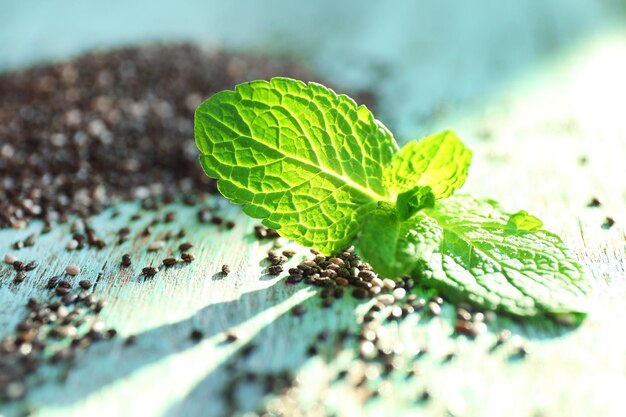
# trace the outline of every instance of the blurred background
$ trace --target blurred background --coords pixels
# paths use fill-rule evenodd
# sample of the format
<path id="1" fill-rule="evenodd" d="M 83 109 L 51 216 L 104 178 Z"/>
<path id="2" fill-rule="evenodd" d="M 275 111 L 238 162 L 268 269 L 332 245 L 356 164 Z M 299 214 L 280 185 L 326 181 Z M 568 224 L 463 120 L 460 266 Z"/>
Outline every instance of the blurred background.
<path id="1" fill-rule="evenodd" d="M 43 2 L 0 0 L 0 72 L 67 59 L 84 53 L 154 43 L 190 42 L 209 50 L 222 50 L 267 55 L 277 62 L 288 59 L 307 68 L 310 76 L 347 93 L 366 92 L 356 99 L 373 107 L 375 116 L 385 123 L 394 133 L 399 144 L 442 129 L 454 128 L 482 160 L 493 165 L 484 171 L 475 163 L 468 191 L 484 191 L 474 185 L 490 179 L 490 195 L 521 207 L 530 201 L 542 210 L 554 193 L 565 199 L 564 203 L 584 204 L 575 197 L 561 192 L 562 188 L 582 186 L 580 178 L 574 179 L 562 174 L 577 168 L 578 158 L 591 159 L 590 171 L 605 177 L 621 178 L 621 169 L 605 156 L 618 154 L 626 157 L 626 140 L 615 140 L 626 136 L 622 110 L 626 93 L 626 7 L 625 0 L 529 0 L 521 2 L 444 0 L 432 1 L 397 0 L 390 4 L 373 0 L 296 2 L 286 0 L 250 1 L 125 1 L 115 0 L 106 2 L 61 0 Z M 510 180 L 493 183 L 493 167 L 501 168 L 502 178 L 518 177 L 532 165 L 542 172 L 518 184 L 518 193 L 510 195 Z M 601 189 L 609 204 L 620 204 L 626 190 L 618 193 Z M 586 186 L 598 188 L 599 178 L 592 178 Z M 201 87 L 197 93 L 204 97 L 213 92 Z M 564 157 L 560 151 L 566 147 L 571 156 Z M 536 195 L 538 185 L 544 192 Z"/>
<path id="2" fill-rule="evenodd" d="M 485 114 L 494 96 L 540 73 L 542 69 L 599 40 L 606 40 L 625 27 L 624 13 L 626 6 L 623 0 L 529 0 L 521 2 L 440 0 L 436 1 L 397 0 L 391 3 L 370 0 L 297 2 L 285 0 L 245 1 L 118 1 L 101 2 L 69 0 L 42 1 L 28 0 L 17 1 L 1 0 L 0 5 L 0 72 L 69 57 L 83 52 L 157 41 L 191 41 L 205 46 L 293 57 L 303 62 L 324 78 L 342 86 L 373 91 L 378 97 L 377 115 L 405 140 L 447 125 L 450 119 Z"/>

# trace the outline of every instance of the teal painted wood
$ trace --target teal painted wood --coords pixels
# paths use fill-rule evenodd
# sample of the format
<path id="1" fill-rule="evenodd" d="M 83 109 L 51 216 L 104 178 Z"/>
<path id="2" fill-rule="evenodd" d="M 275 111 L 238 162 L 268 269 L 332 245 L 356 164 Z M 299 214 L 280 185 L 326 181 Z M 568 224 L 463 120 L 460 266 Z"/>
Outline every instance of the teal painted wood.
<path id="1" fill-rule="evenodd" d="M 480 39 L 491 39 L 492 31 L 464 45 L 469 52 L 456 63 L 452 48 L 432 59 L 412 53 L 422 37 L 399 39 L 405 25 L 376 25 L 382 17 L 394 22 L 397 16 L 374 8 L 369 18 L 357 19 L 355 24 L 374 28 L 365 35 L 316 53 L 319 37 L 297 44 L 313 54 L 312 63 L 328 78 L 352 86 L 374 85 L 382 100 L 378 114 L 404 135 L 434 129 L 454 127 L 476 153 L 466 190 L 497 199 L 510 210 L 525 209 L 545 220 L 547 228 L 563 235 L 595 284 L 590 317 L 577 329 L 560 328 L 550 323 L 515 324 L 503 317 L 478 339 L 452 338 L 453 310 L 446 306 L 441 318 L 417 321 L 417 316 L 388 329 L 392 336 L 402 338 L 408 353 L 427 346 L 429 353 L 417 362 L 400 364 L 403 369 L 416 369 L 416 379 L 386 378 L 380 397 L 364 403 L 365 389 L 334 381 L 335 374 L 349 365 L 354 349 L 322 351 L 322 358 L 306 356 L 309 343 L 320 330 L 354 328 L 367 307 L 349 299 L 323 310 L 312 289 L 285 286 L 281 279 L 262 275 L 261 261 L 268 247 L 249 238 L 254 223 L 228 208 L 239 225 L 231 232 L 219 232 L 215 226 L 197 225 L 193 208 L 177 207 L 177 223 L 157 226 L 155 233 L 186 227 L 197 259 L 190 267 L 173 270 L 147 281 L 137 275 L 141 267 L 161 259 L 170 247 L 158 253 L 146 252 L 147 241 L 141 239 L 101 250 L 65 251 L 69 225 L 56 227 L 33 247 L 16 252 L 23 259 L 38 259 L 41 265 L 20 285 L 11 284 L 13 274 L 6 265 L 0 265 L 0 337 L 11 333 L 30 296 L 44 296 L 44 281 L 73 262 L 81 266 L 81 277 L 94 279 L 100 271 L 104 274 L 94 291 L 108 300 L 101 319 L 119 330 L 120 338 L 95 345 L 80 358 L 63 383 L 56 382 L 64 371 L 48 365 L 37 377 L 40 382 L 25 402 L 0 407 L 0 415 L 16 415 L 30 406 L 38 416 L 160 415 L 187 416 L 223 415 L 233 413 L 219 399 L 231 372 L 227 365 L 246 342 L 253 341 L 260 347 L 241 365 L 264 373 L 289 369 L 311 390 L 301 391 L 296 402 L 284 399 L 288 415 L 323 415 L 322 403 L 343 415 L 396 415 L 515 416 L 623 416 L 622 394 L 626 388 L 626 313 L 623 306 L 626 299 L 626 181 L 623 168 L 626 155 L 626 125 L 622 114 L 625 107 L 626 33 L 607 24 L 611 10 L 582 0 L 575 5 L 553 2 L 528 18 L 558 14 L 566 29 L 552 35 L 527 29 L 516 35 L 527 50 L 505 70 L 485 66 L 478 57 L 498 57 L 498 53 L 483 51 Z M 525 338 L 532 352 L 524 361 L 509 360 L 510 347 L 490 353 L 497 329 L 508 327 Z M 93 218 L 93 224 L 109 242 L 137 209 L 136 202 L 119 205 L 120 217 L 110 219 L 111 210 Z M 233 45 L 267 46 L 272 40 L 270 33 L 256 41 L 257 29 L 236 40 L 226 28 L 218 36 Z M 0 230 L 0 255 L 5 255 L 12 242 L 40 229 L 36 223 L 27 230 Z M 259 395 L 253 383 L 240 388 L 241 412 L 255 409 Z M 359 50 L 374 62 L 394 62 L 398 65 L 359 67 L 350 50 Z M 135 254 L 133 268 L 124 271 L 116 265 L 126 251 Z M 196 345 L 187 338 L 193 327 L 204 328 L 208 337 Z M 302 319 L 289 315 L 289 309 L 302 301 L 310 308 Z M 223 344 L 225 330 L 236 331 L 241 338 L 233 344 Z M 351 366 L 349 381 L 374 370 Z M 414 400 L 427 386 L 433 400 L 423 404 Z M 507 29 L 524 13 L 515 9 L 502 26 Z M 600 227 L 608 214 L 618 222 L 610 231 Z M 123 337 L 138 334 L 136 346 L 122 347 Z M 226 262 L 234 271 L 226 278 L 215 275 Z M 147 212 L 134 228 L 139 231 L 155 216 Z M 604 204 L 598 210 L 585 207 L 594 195 Z M 443 359 L 452 350 L 459 354 L 446 364 Z M 442 75 L 433 82 L 428 79 L 429 70 Z M 578 43 L 564 42 L 575 31 Z M 505 42 L 492 49 L 502 51 L 510 44 Z M 312 30 L 302 30 L 298 39 L 304 39 Z M 484 68 L 485 79 L 473 84 Z M 588 164 L 580 165 L 580 156 L 587 156 Z M 436 16 L 449 16 L 443 7 Z M 469 67 L 468 77 L 458 76 Z M 385 48 L 392 40 L 397 48 Z M 465 25 L 459 33 L 469 34 Z"/>
<path id="2" fill-rule="evenodd" d="M 612 107 L 599 110 L 605 89 L 594 93 L 599 80 L 588 75 L 594 67 L 617 94 L 622 87 L 611 77 L 626 71 L 626 63 L 615 55 L 626 56 L 625 37 L 621 34 L 591 45 L 565 63 L 546 68 L 546 72 L 521 82 L 493 102 L 494 114 L 483 118 L 470 118 L 454 122 L 476 153 L 466 190 L 496 198 L 512 210 L 524 208 L 544 219 L 548 229 L 561 233 L 594 281 L 590 316 L 578 329 L 566 329 L 549 323 L 517 324 L 501 317 L 486 334 L 473 341 L 452 337 L 453 311 L 448 306 L 440 319 L 417 320 L 418 316 L 388 327 L 390 332 L 403 340 L 408 353 L 426 347 L 429 353 L 420 361 L 401 364 L 402 369 L 417 369 L 415 379 L 392 378 L 384 381 L 380 398 L 364 403 L 365 390 L 333 380 L 355 354 L 352 348 L 323 352 L 322 358 L 306 356 L 306 349 L 319 331 L 354 328 L 366 307 L 348 299 L 328 309 L 321 308 L 312 288 L 286 286 L 281 278 L 263 275 L 260 263 L 269 247 L 250 238 L 254 222 L 240 215 L 236 207 L 224 208 L 238 222 L 235 230 L 223 232 L 213 225 L 198 225 L 194 208 L 175 206 L 177 222 L 156 226 L 155 235 L 185 227 L 197 259 L 191 266 L 161 273 L 149 281 L 138 276 L 141 267 L 159 260 L 177 246 L 173 242 L 159 253 L 147 253 L 148 239 L 137 239 L 101 250 L 65 251 L 69 225 L 55 227 L 50 234 L 41 236 L 36 246 L 17 252 L 21 259 L 39 258 L 40 265 L 23 284 L 12 285 L 9 267 L 0 266 L 0 334 L 10 333 L 28 296 L 44 294 L 44 280 L 74 262 L 82 267 L 80 276 L 93 279 L 100 271 L 104 274 L 94 291 L 108 299 L 102 318 L 120 331 L 120 339 L 95 345 L 84 354 L 62 384 L 54 382 L 60 371 L 49 366 L 41 376 L 46 379 L 27 399 L 38 415 L 221 415 L 232 412 L 218 399 L 230 375 L 227 364 L 249 339 L 260 347 L 243 365 L 262 373 L 288 369 L 313 388 L 301 393 L 297 404 L 287 403 L 288 415 L 323 414 L 322 403 L 344 415 L 418 414 L 443 415 L 448 410 L 455 415 L 567 416 L 586 415 L 620 415 L 622 408 L 620 392 L 626 387 L 626 319 L 623 304 L 626 297 L 624 220 L 626 193 L 622 167 L 626 149 L 626 126 Z M 490 354 L 497 329 L 509 327 L 526 338 L 532 352 L 525 360 L 510 361 L 510 346 Z M 137 209 L 137 203 L 125 203 L 116 208 L 122 214 L 111 220 L 111 210 L 93 218 L 93 224 L 109 242 Z M 38 230 L 37 224 L 24 231 L 0 231 L 0 253 L 6 253 L 13 241 Z M 259 396 L 252 385 L 241 390 L 242 411 L 255 409 Z M 208 337 L 195 345 L 187 337 L 193 327 L 205 328 Z M 310 311 L 300 319 L 288 313 L 291 307 L 303 301 Z M 120 269 L 118 263 L 125 252 L 136 254 L 131 269 Z M 434 398 L 426 404 L 415 403 L 415 398 L 427 386 Z M 155 213 L 144 213 L 133 229 L 138 232 L 153 219 Z M 235 330 L 241 339 L 233 344 L 223 344 L 225 330 Z M 606 215 L 614 215 L 618 224 L 608 231 L 600 227 Z M 138 334 L 137 345 L 123 348 L 121 338 Z M 604 202 L 598 210 L 585 207 L 592 195 Z M 225 262 L 234 270 L 227 278 L 216 275 Z M 351 366 L 352 379 L 361 373 L 377 371 Z M 9 416 L 27 404 L 4 407 Z M 446 364 L 443 358 L 452 350 L 458 355 Z M 584 154 L 589 162 L 584 166 L 578 160 Z"/>

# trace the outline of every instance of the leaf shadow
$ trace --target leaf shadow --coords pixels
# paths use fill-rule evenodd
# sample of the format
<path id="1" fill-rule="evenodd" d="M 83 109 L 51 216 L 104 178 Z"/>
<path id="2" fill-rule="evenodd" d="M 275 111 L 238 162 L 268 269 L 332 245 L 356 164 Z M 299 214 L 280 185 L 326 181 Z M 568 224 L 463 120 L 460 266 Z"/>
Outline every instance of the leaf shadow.
<path id="1" fill-rule="evenodd" d="M 258 406 L 271 390 L 264 386 L 256 370 L 262 369 L 292 377 L 298 374 L 312 358 L 308 349 L 321 332 L 332 331 L 335 336 L 340 329 L 355 331 L 357 327 L 357 308 L 362 302 L 347 296 L 337 302 L 330 308 L 321 308 L 319 297 L 314 295 L 295 304 L 303 304 L 308 312 L 302 316 L 295 316 L 285 309 L 260 326 L 260 330 L 247 341 L 228 342 L 225 337 L 216 341 L 208 352 L 213 353 L 222 349 L 232 349 L 224 359 L 206 358 L 215 361 L 215 365 L 192 386 L 191 390 L 168 409 L 163 415 L 230 415 L 241 412 L 256 412 Z M 189 338 L 192 329 L 201 329 L 205 340 L 221 334 L 265 314 L 269 309 L 288 301 L 298 293 L 311 287 L 286 285 L 284 280 L 278 280 L 270 287 L 245 293 L 234 300 L 206 306 L 187 319 L 155 328 L 136 335 L 137 344 L 125 347 L 122 340 L 103 341 L 89 349 L 70 372 L 71 384 L 77 391 L 68 396 L 66 384 L 47 383 L 35 388 L 27 400 L 31 403 L 55 407 L 67 407 L 120 381 L 147 367 L 194 348 L 198 344 Z M 501 314 L 487 329 L 494 335 L 502 329 L 509 329 L 532 340 L 539 340 L 563 337 L 576 328 L 561 326 L 547 319 L 520 320 Z M 432 321 L 443 321 L 454 325 L 455 313 L 451 305 L 445 306 L 440 317 L 430 317 L 424 313 L 418 320 L 418 326 L 439 326 Z M 232 380 L 245 379 L 243 387 L 231 385 Z M 419 294 L 434 294 L 431 288 Z"/>
<path id="2" fill-rule="evenodd" d="M 205 340 L 237 326 L 263 313 L 273 306 L 284 302 L 295 295 L 299 289 L 284 285 L 280 280 L 277 283 L 267 288 L 248 292 L 233 300 L 209 305 L 199 310 L 189 318 L 157 327 L 135 335 L 136 342 L 126 347 L 123 340 L 113 340 L 96 343 L 79 358 L 75 367 L 71 370 L 70 377 L 81 383 L 70 384 L 79 388 L 75 395 L 67 395 L 67 386 L 63 384 L 48 383 L 33 389 L 28 398 L 28 402 L 50 406 L 67 406 L 116 382 L 129 376 L 143 368 L 194 347 L 196 343 L 189 337 L 193 329 L 201 329 Z M 271 326 L 271 321 L 264 325 Z"/>
<path id="3" fill-rule="evenodd" d="M 193 415 L 216 416 L 260 412 L 260 407 L 267 395 L 280 393 L 280 382 L 295 379 L 301 370 L 314 358 L 329 363 L 343 350 L 349 347 L 339 336 L 338 328 L 353 331 L 355 323 L 355 309 L 359 302 L 351 298 L 343 300 L 332 308 L 319 308 L 320 299 L 314 296 L 302 302 L 308 312 L 299 318 L 289 314 L 283 314 L 262 330 L 227 361 L 223 362 L 194 387 L 187 395 L 169 408 L 163 416 L 189 416 Z M 311 354 L 310 347 L 325 345 L 325 354 Z M 297 342 L 292 339 L 296 331 L 298 336 Z M 324 341 L 319 343 L 320 335 L 324 335 Z"/>
<path id="4" fill-rule="evenodd" d="M 266 314 L 273 307 L 292 300 L 298 293 L 307 289 L 300 286 L 286 285 L 284 280 L 278 280 L 268 288 L 247 292 L 235 300 L 205 306 L 189 318 L 136 334 L 136 342 L 128 346 L 121 340 L 102 341 L 94 345 L 79 358 L 75 367 L 69 370 L 69 385 L 78 389 L 71 395 L 67 395 L 68 385 L 50 380 L 33 388 L 25 402 L 34 407 L 67 407 L 120 381 L 147 367 L 194 348 L 197 344 Z M 293 350 L 295 343 L 290 339 L 296 329 L 300 337 L 314 339 L 315 334 L 330 325 L 335 329 L 339 320 L 344 327 L 354 323 L 356 300 L 346 299 L 344 303 L 336 303 L 336 309 L 319 309 L 319 299 L 311 290 L 312 296 L 300 302 L 295 301 L 293 305 L 304 304 L 309 312 L 300 318 L 290 313 L 288 308 L 260 325 L 261 329 L 250 342 L 236 347 L 230 355 L 237 358 L 249 345 L 258 345 L 256 352 L 250 357 L 254 361 L 271 361 L 274 369 L 289 369 L 296 372 L 307 359 L 306 352 L 302 349 L 289 355 L 278 355 L 272 354 L 280 343 L 285 351 Z M 207 385 L 212 387 L 211 393 L 217 396 L 215 402 L 219 403 L 219 393 L 215 389 L 215 378 L 227 379 L 232 371 L 228 364 L 231 359 L 228 355 L 225 360 L 217 363 L 215 369 L 188 395 L 189 399 L 196 398 L 194 392 L 203 392 L 206 397 Z M 229 349 L 229 345 L 238 345 L 238 341 L 231 343 L 225 337 L 212 344 L 209 350 L 211 354 L 220 349 Z M 192 341 L 190 335 L 193 329 L 200 329 L 203 333 L 203 341 Z M 205 410 L 198 415 L 223 415 L 218 407 Z M 173 408 L 185 409 L 199 405 L 189 403 L 186 398 Z M 11 404 L 12 410 L 20 408 L 23 404 Z M 52 374 L 53 368 L 47 368 L 47 373 Z"/>

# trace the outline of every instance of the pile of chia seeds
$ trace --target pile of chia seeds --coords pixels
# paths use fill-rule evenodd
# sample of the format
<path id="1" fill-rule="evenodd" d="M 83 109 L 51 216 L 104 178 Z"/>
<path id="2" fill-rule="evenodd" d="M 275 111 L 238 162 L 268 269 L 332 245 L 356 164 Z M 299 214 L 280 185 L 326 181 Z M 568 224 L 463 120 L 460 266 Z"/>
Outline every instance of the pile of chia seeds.
<path id="1" fill-rule="evenodd" d="M 189 45 L 152 46 L 85 55 L 67 63 L 43 66 L 0 76 L 0 220 L 0 227 L 24 227 L 31 218 L 42 219 L 48 223 L 66 220 L 70 214 L 91 215 L 121 200 L 162 196 L 168 198 L 184 194 L 191 198 L 215 190 L 214 181 L 207 178 L 197 162 L 198 153 L 193 136 L 193 114 L 196 107 L 210 95 L 249 80 L 286 76 L 309 81 L 312 77 L 299 66 L 288 61 L 224 52 L 208 52 Z"/>

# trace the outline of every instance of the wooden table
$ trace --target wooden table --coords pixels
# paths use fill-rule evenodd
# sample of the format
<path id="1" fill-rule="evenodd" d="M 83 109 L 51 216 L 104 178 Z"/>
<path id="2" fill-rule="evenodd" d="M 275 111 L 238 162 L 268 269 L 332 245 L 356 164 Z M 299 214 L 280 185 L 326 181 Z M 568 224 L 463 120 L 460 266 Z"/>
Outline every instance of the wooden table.
<path id="1" fill-rule="evenodd" d="M 217 226 L 197 223 L 195 206 L 173 205 L 160 211 L 177 211 L 176 223 L 157 225 L 156 234 L 185 227 L 197 260 L 188 267 L 173 269 L 148 280 L 139 277 L 140 267 L 158 262 L 174 243 L 158 253 L 146 252 L 147 240 L 135 239 L 123 244 L 71 252 L 65 250 L 69 225 L 55 226 L 50 233 L 40 236 L 36 246 L 17 251 L 21 259 L 39 259 L 40 265 L 21 285 L 12 284 L 12 270 L 0 264 L 0 338 L 10 333 L 23 314 L 28 297 L 45 297 L 45 281 L 72 263 L 81 266 L 80 277 L 94 279 L 102 273 L 93 292 L 108 300 L 100 318 L 120 332 L 117 338 L 95 344 L 67 371 L 48 365 L 36 377 L 35 387 L 25 401 L 0 407 L 0 415 L 17 415 L 27 408 L 42 416 L 148 416 L 163 415 L 192 416 L 223 415 L 256 410 L 262 397 L 259 383 L 241 383 L 236 387 L 237 411 L 223 401 L 234 375 L 247 370 L 262 374 L 290 371 L 301 388 L 263 403 L 272 410 L 284 406 L 290 415 L 325 415 L 323 404 L 338 415 L 531 416 L 624 416 L 622 398 L 626 388 L 626 145 L 626 31 L 609 24 L 608 29 L 596 31 L 555 54 L 527 52 L 544 58 L 520 74 L 505 80 L 478 99 L 466 100 L 459 91 L 472 89 L 471 79 L 463 80 L 463 57 L 456 71 L 445 69 L 453 89 L 444 101 L 435 92 L 411 98 L 411 112 L 395 112 L 403 103 L 392 103 L 394 94 L 409 78 L 407 64 L 391 73 L 401 81 L 384 78 L 377 90 L 382 98 L 378 114 L 400 133 L 399 141 L 409 140 L 408 132 L 453 127 L 475 152 L 474 162 L 465 191 L 498 199 L 509 210 L 525 209 L 545 220 L 546 228 L 562 235 L 594 284 L 588 319 L 579 328 L 560 327 L 551 322 L 519 323 L 502 316 L 475 340 L 453 336 L 454 310 L 448 304 L 439 318 L 425 319 L 416 314 L 388 328 L 404 342 L 408 357 L 418 347 L 429 349 L 427 355 L 405 363 L 417 376 L 406 379 L 401 371 L 365 383 L 380 390 L 379 396 L 365 401 L 367 389 L 354 387 L 350 374 L 376 373 L 376 368 L 357 369 L 354 342 L 338 349 L 333 337 L 321 344 L 320 355 L 309 356 L 306 351 L 319 332 L 355 329 L 369 304 L 346 298 L 329 309 L 322 309 L 314 287 L 285 285 L 283 276 L 266 276 L 261 262 L 271 245 L 252 238 L 253 223 L 232 206 L 223 209 L 238 225 L 231 231 L 221 231 Z M 105 240 L 114 241 L 116 232 L 137 211 L 143 216 L 132 228 L 139 232 L 156 214 L 140 210 L 138 202 L 127 202 L 94 217 L 92 223 Z M 491 352 L 498 330 L 508 328 L 523 337 L 530 351 L 526 358 L 513 360 L 510 346 Z M 0 255 L 11 251 L 10 244 L 42 229 L 36 222 L 24 230 L 0 230 Z M 118 265 L 123 253 L 135 254 L 132 268 L 122 269 Z M 303 302 L 309 310 L 302 318 L 288 313 L 292 307 Z M 192 328 L 204 329 L 204 339 L 195 343 L 188 338 Z M 244 359 L 241 349 L 251 342 L 258 347 Z M 225 344 L 225 331 L 236 332 L 239 340 Z M 601 227 L 608 215 L 617 221 L 610 230 Z M 586 207 L 593 196 L 601 199 L 601 208 Z M 136 345 L 123 346 L 124 337 L 137 335 Z M 222 264 L 229 264 L 233 271 L 226 277 L 219 274 Z M 433 398 L 424 402 L 417 399 L 426 387 Z M 348 379 L 336 380 L 337 373 L 350 368 Z M 548 45 L 548 35 L 541 33 L 539 45 Z M 318 61 L 320 71 L 334 70 Z M 451 352 L 457 353 L 452 360 L 443 360 Z"/>

